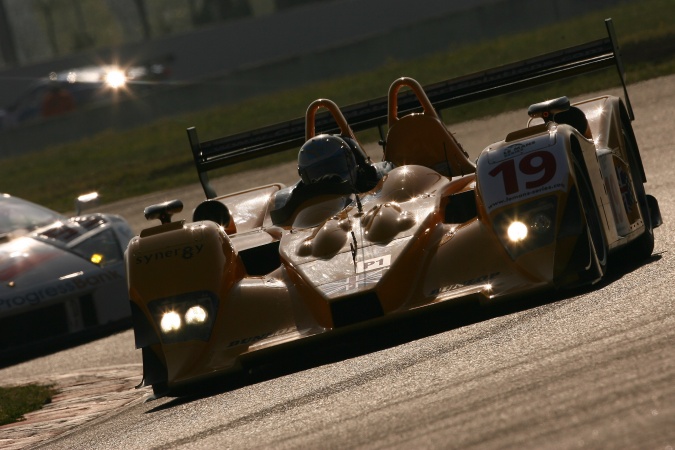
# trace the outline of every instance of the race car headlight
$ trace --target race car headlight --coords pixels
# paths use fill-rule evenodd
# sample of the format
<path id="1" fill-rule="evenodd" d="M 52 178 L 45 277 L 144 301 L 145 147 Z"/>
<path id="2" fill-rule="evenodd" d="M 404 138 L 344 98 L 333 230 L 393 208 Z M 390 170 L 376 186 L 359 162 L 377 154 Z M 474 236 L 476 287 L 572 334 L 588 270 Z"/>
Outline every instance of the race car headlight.
<path id="1" fill-rule="evenodd" d="M 549 214 L 545 213 L 538 213 L 529 218 L 529 224 L 518 220 L 511 222 L 507 229 L 507 234 L 510 241 L 515 242 L 519 242 L 527 239 L 528 235 L 531 231 L 537 235 L 543 235 L 548 234 L 552 226 L 553 221 Z"/>
<path id="2" fill-rule="evenodd" d="M 519 221 L 514 221 L 508 226 L 507 233 L 509 239 L 513 242 L 518 242 L 523 240 L 527 238 L 528 232 L 528 227 L 523 222 Z"/>
<path id="3" fill-rule="evenodd" d="M 164 333 L 168 333 L 170 332 L 179 330 L 181 326 L 181 319 L 179 314 L 173 311 L 169 311 L 164 313 L 161 320 L 160 325 L 161 328 Z"/>
<path id="4" fill-rule="evenodd" d="M 535 233 L 539 234 L 543 234 L 548 233 L 551 228 L 553 221 L 549 214 L 543 213 L 539 213 L 534 216 L 532 221 L 531 228 Z"/>
<path id="5" fill-rule="evenodd" d="M 555 235 L 555 219 L 557 211 L 557 196 L 550 196 L 524 204 L 520 204 L 515 208 L 510 208 L 498 214 L 494 219 L 494 228 L 500 240 L 510 255 L 514 259 L 522 254 L 553 242 Z"/>
<path id="6" fill-rule="evenodd" d="M 217 297 L 212 292 L 201 291 L 153 301 L 148 304 L 148 308 L 160 330 L 160 338 L 163 343 L 169 343 L 182 342 L 190 340 L 200 340 L 207 341 L 210 337 L 218 307 Z"/>
<path id="7" fill-rule="evenodd" d="M 186 324 L 190 325 L 194 325 L 203 324 L 207 319 L 207 314 L 205 309 L 201 306 L 193 306 L 188 309 L 185 315 Z"/>
<path id="8" fill-rule="evenodd" d="M 119 70 L 110 70 L 105 76 L 105 83 L 111 88 L 116 89 L 122 87 L 126 84 L 126 77 L 123 71 Z"/>

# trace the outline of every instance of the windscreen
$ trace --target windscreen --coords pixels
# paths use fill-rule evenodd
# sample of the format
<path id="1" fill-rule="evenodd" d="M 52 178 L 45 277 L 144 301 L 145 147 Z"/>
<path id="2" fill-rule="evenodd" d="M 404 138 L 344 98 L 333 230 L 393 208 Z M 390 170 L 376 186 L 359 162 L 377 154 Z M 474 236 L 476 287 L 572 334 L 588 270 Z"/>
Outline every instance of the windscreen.
<path id="1" fill-rule="evenodd" d="M 6 195 L 0 195 L 0 235 L 2 235 L 21 230 L 29 231 L 59 220 L 65 220 L 65 218 L 56 212 L 24 200 Z"/>

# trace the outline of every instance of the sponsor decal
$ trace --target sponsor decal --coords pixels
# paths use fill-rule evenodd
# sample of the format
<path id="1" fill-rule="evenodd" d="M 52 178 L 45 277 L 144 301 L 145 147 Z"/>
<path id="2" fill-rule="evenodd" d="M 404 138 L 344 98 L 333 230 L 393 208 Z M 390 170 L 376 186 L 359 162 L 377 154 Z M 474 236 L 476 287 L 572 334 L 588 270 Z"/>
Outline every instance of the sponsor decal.
<path id="1" fill-rule="evenodd" d="M 503 159 L 510 158 L 521 154 L 527 151 L 529 147 L 535 144 L 537 142 L 534 140 L 527 142 L 514 144 L 507 147 L 502 150 L 502 155 Z"/>
<path id="2" fill-rule="evenodd" d="M 15 279 L 20 275 L 31 270 L 52 259 L 56 258 L 58 254 L 54 252 L 34 252 L 30 253 L 13 253 L 9 254 L 3 253 L 0 258 L 3 263 L 0 267 L 0 281 L 7 281 Z"/>
<path id="3" fill-rule="evenodd" d="M 618 181 L 621 195 L 626 212 L 629 216 L 633 212 L 634 200 L 630 184 L 630 178 L 627 172 L 620 166 L 616 166 L 616 172 Z"/>
<path id="4" fill-rule="evenodd" d="M 565 152 L 561 149 L 544 150 L 534 147 L 525 151 L 509 146 L 504 152 L 508 150 L 512 157 L 503 159 L 497 165 L 481 165 L 479 174 L 483 196 L 488 212 L 496 208 L 525 200 L 534 196 L 556 191 L 565 191 L 567 187 L 568 166 Z M 530 144 L 521 144 L 526 146 Z"/>
<path id="5" fill-rule="evenodd" d="M 508 196 L 501 200 L 496 201 L 487 206 L 489 211 L 501 205 L 508 204 L 512 203 L 518 200 L 527 198 L 531 196 L 545 193 L 549 191 L 561 191 L 565 190 L 565 184 L 561 183 L 557 183 L 552 185 L 533 190 L 523 193 L 511 196 Z"/>
<path id="6" fill-rule="evenodd" d="M 325 294 L 330 296 L 344 292 L 349 292 L 368 287 L 377 283 L 381 278 L 386 270 L 391 264 L 391 255 L 389 254 L 366 260 L 357 262 L 355 266 L 355 270 L 356 274 L 350 277 L 321 285 L 320 288 Z"/>
<path id="7" fill-rule="evenodd" d="M 356 267 L 356 272 L 359 273 L 366 272 L 372 270 L 389 267 L 391 263 L 391 255 L 387 254 L 379 257 L 357 262 Z"/>
<path id="8" fill-rule="evenodd" d="M 341 293 L 353 291 L 371 286 L 377 283 L 382 277 L 386 269 L 386 268 L 376 270 L 358 274 L 344 279 L 322 285 L 320 288 L 326 295 L 330 296 Z"/>
<path id="9" fill-rule="evenodd" d="M 168 260 L 183 259 L 188 260 L 200 254 L 205 244 L 196 244 L 194 245 L 188 245 L 165 249 L 145 254 L 135 255 L 134 260 L 136 264 L 146 264 L 146 265 L 161 261 Z"/>
<path id="10" fill-rule="evenodd" d="M 117 280 L 123 281 L 125 276 L 114 270 L 109 270 L 104 272 L 72 278 L 68 278 L 60 282 L 48 285 L 41 288 L 21 293 L 15 296 L 9 295 L 0 298 L 0 311 L 7 310 L 17 307 L 28 306 L 34 306 L 61 296 L 91 289 L 108 283 Z"/>
<path id="11" fill-rule="evenodd" d="M 278 336 L 290 333 L 296 330 L 293 328 L 279 329 L 281 330 L 267 332 L 254 336 L 244 338 L 236 339 L 232 341 L 228 344 L 228 347 L 232 347 L 244 345 L 249 345 L 267 338 Z"/>
<path id="12" fill-rule="evenodd" d="M 470 286 L 489 283 L 492 279 L 496 278 L 499 274 L 499 272 L 495 272 L 488 275 L 484 275 L 464 281 L 462 282 L 440 287 L 433 290 L 429 293 L 430 297 L 440 296 L 441 295 Z"/>

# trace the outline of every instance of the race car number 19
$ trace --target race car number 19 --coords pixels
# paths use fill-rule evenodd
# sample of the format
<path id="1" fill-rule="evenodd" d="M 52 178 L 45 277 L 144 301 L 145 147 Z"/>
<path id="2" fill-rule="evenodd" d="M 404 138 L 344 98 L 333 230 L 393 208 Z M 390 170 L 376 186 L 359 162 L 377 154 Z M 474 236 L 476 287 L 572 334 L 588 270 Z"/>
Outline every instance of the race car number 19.
<path id="1" fill-rule="evenodd" d="M 505 195 L 511 195 L 516 193 L 520 190 L 518 182 L 518 171 L 523 174 L 530 176 L 539 175 L 539 177 L 525 181 L 525 188 L 529 190 L 545 185 L 552 180 L 556 172 L 556 161 L 554 155 L 547 151 L 537 151 L 526 155 L 519 161 L 516 168 L 516 161 L 513 159 L 504 160 L 489 172 L 489 176 L 496 177 L 501 173 L 504 187 Z"/>
<path id="2" fill-rule="evenodd" d="M 528 151 L 520 151 L 516 153 L 507 149 L 495 149 L 481 156 L 478 162 L 477 173 L 484 203 L 488 211 L 517 202 L 526 201 L 529 197 L 566 190 L 567 180 L 569 173 L 566 162 L 566 153 L 554 145 L 543 148 L 530 145 Z"/>

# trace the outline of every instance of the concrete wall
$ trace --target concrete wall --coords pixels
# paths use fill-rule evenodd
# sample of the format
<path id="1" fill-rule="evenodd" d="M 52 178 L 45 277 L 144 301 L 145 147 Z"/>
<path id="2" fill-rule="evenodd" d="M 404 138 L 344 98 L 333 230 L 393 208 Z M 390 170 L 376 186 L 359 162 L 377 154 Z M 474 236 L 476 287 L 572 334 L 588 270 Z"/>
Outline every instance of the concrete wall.
<path id="1" fill-rule="evenodd" d="M 555 0 L 545 3 L 533 0 L 466 0 L 462 1 L 428 0 L 418 2 L 411 9 L 409 0 L 342 0 L 307 7 L 281 14 L 263 17 L 148 44 L 157 54 L 172 50 L 176 57 L 175 74 L 177 80 L 185 80 L 183 84 L 165 88 L 151 95 L 109 106 L 77 111 L 68 115 L 0 133 L 0 158 L 42 148 L 47 145 L 66 142 L 106 129 L 121 130 L 143 125 L 159 116 L 179 114 L 221 104 L 226 104 L 249 97 L 374 68 L 392 59 L 404 60 L 474 42 L 549 24 L 576 16 L 579 11 L 611 6 L 620 0 L 601 0 L 591 3 L 580 0 Z M 598 23 L 598 37 L 604 35 L 603 23 Z"/>

